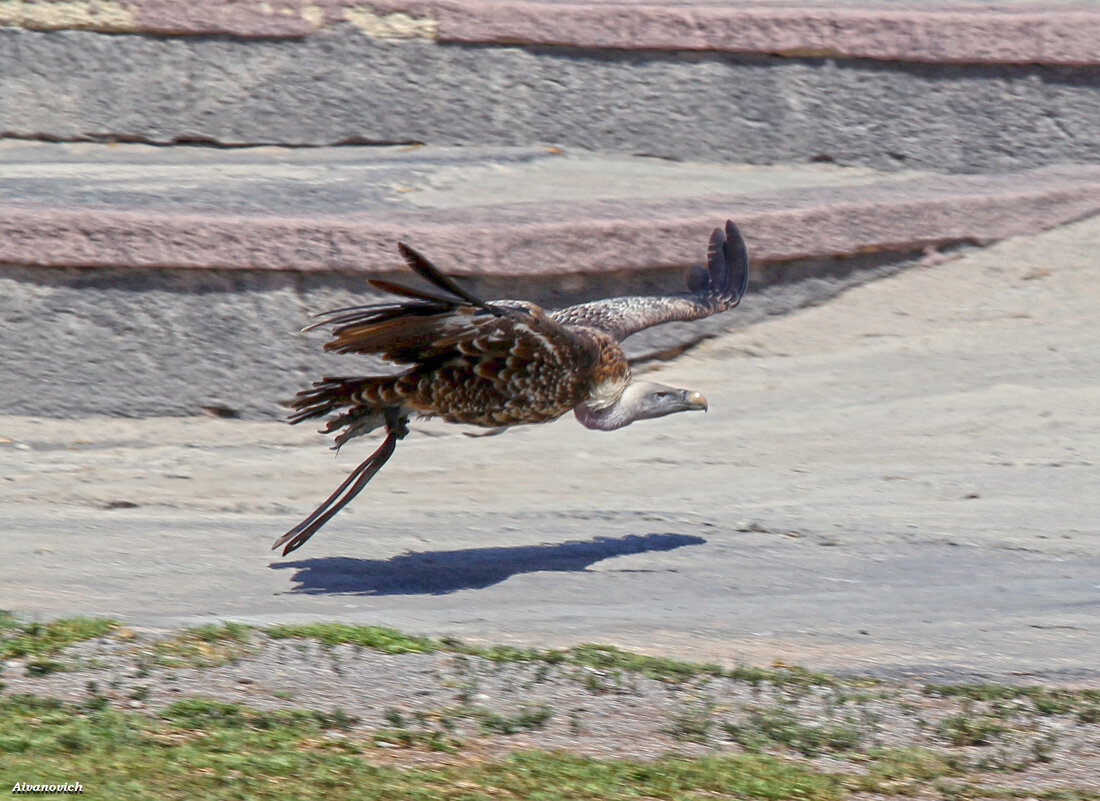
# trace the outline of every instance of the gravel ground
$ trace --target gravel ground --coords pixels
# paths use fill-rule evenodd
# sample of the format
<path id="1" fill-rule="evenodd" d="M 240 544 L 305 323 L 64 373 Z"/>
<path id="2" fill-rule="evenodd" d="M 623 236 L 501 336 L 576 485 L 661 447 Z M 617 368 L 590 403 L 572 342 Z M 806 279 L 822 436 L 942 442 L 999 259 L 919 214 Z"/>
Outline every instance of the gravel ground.
<path id="1" fill-rule="evenodd" d="M 273 639 L 254 631 L 246 641 L 195 642 L 124 629 L 117 634 L 72 646 L 54 660 L 66 669 L 37 676 L 31 660 L 9 659 L 2 673 L 7 692 L 31 693 L 79 702 L 100 694 L 120 708 L 150 712 L 183 698 L 202 698 L 244 704 L 257 709 L 300 708 L 341 712 L 358 720 L 346 735 L 374 741 L 377 759 L 413 763 L 499 756 L 518 748 L 558 749 L 598 757 L 655 758 L 670 752 L 693 754 L 732 752 L 755 747 L 783 755 L 807 757 L 822 771 L 865 773 L 868 755 L 878 749 L 929 748 L 962 769 L 965 780 L 1037 793 L 1100 787 L 1100 698 L 1046 708 L 1027 696 L 991 701 L 969 701 L 918 683 L 849 678 L 818 684 L 801 681 L 797 672 L 780 681 L 700 674 L 679 680 L 657 680 L 633 671 L 540 661 L 504 662 L 452 652 L 388 654 L 355 645 L 326 645 L 311 639 Z"/>

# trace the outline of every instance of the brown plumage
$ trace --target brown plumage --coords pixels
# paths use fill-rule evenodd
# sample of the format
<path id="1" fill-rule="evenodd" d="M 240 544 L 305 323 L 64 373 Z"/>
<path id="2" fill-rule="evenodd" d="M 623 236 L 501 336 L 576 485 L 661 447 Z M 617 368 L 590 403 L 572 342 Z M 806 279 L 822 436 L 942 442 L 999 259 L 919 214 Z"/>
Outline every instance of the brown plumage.
<path id="1" fill-rule="evenodd" d="M 412 415 L 499 429 L 519 424 L 551 422 L 571 410 L 590 429 L 613 430 L 631 422 L 707 406 L 701 394 L 647 382 L 632 382 L 629 365 L 618 342 L 639 330 L 668 321 L 699 319 L 737 306 L 748 283 L 748 259 L 743 239 L 732 222 L 712 233 L 706 267 L 692 267 L 686 277 L 688 291 L 665 296 L 612 298 L 569 307 L 549 314 L 533 303 L 514 300 L 483 301 L 467 292 L 406 244 L 398 246 L 409 267 L 433 284 L 433 291 L 372 279 L 372 285 L 403 298 L 400 302 L 338 309 L 325 313 L 307 330 L 323 325 L 334 325 L 333 336 L 324 349 L 340 353 L 376 354 L 405 369 L 388 376 L 325 378 L 299 393 L 292 403 L 291 423 L 333 414 L 324 431 L 339 431 L 335 447 L 384 425 L 387 434 L 383 442 L 315 512 L 274 542 L 286 554 L 298 548 L 361 490 L 392 454 Z"/>

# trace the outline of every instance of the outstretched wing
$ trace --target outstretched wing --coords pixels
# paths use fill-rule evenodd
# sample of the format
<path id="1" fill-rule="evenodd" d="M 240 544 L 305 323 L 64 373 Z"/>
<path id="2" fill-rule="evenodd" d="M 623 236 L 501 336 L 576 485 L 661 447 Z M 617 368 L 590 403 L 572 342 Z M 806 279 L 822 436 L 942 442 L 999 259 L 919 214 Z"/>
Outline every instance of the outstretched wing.
<path id="1" fill-rule="evenodd" d="M 709 241 L 706 268 L 695 266 L 688 270 L 685 279 L 688 291 L 662 296 L 633 296 L 610 298 L 563 308 L 551 314 L 552 319 L 566 326 L 576 325 L 600 329 L 619 341 L 643 329 L 667 322 L 699 319 L 734 308 L 740 301 L 747 287 L 748 277 L 748 254 L 742 235 L 734 223 L 727 220 L 724 231 L 716 228 Z"/>

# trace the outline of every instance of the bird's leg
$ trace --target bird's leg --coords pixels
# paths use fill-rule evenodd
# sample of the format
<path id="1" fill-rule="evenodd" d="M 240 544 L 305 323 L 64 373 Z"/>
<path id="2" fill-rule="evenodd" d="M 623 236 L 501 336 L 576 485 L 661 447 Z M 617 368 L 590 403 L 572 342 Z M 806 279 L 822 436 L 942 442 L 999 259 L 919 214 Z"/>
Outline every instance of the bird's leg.
<path id="1" fill-rule="evenodd" d="M 393 454 L 397 442 L 408 434 L 408 417 L 395 408 L 385 411 L 387 432 L 386 438 L 373 454 L 352 471 L 337 489 L 304 520 L 281 537 L 272 545 L 273 550 L 285 544 L 282 555 L 286 555 L 301 546 L 329 520 L 353 499 L 377 473 Z"/>
<path id="2" fill-rule="evenodd" d="M 384 411 L 384 416 L 386 423 L 387 433 L 394 433 L 397 439 L 402 439 L 410 433 L 407 424 L 409 419 L 407 414 L 404 414 L 399 407 L 387 407 Z"/>

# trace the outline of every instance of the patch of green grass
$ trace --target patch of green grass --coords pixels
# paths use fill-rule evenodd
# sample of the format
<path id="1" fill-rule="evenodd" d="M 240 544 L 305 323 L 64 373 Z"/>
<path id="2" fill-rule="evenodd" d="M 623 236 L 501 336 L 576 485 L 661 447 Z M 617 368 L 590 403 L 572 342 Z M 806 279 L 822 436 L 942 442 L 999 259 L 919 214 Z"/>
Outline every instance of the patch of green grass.
<path id="1" fill-rule="evenodd" d="M 525 707 L 515 714 L 511 715 L 503 715 L 487 710 L 481 710 L 478 715 L 483 732 L 490 734 L 500 734 L 509 735 L 524 731 L 540 728 L 552 717 L 552 711 L 549 706 L 542 704 L 535 706 Z"/>
<path id="2" fill-rule="evenodd" d="M 836 679 L 827 674 L 809 671 L 799 667 L 785 665 L 766 668 L 743 666 L 727 669 L 711 663 L 696 663 L 645 655 L 622 650 L 613 646 L 585 643 L 562 652 L 564 662 L 604 670 L 613 669 L 639 674 L 649 678 L 664 681 L 685 681 L 700 677 L 724 677 L 756 684 L 769 683 L 779 686 L 809 686 L 818 685 L 831 686 L 837 684 Z"/>
<path id="3" fill-rule="evenodd" d="M 791 708 L 783 704 L 776 704 L 771 706 L 752 709 L 742 723 L 723 723 L 723 728 L 732 739 L 748 751 L 757 751 L 780 744 L 811 758 L 823 753 L 847 752 L 857 748 L 863 740 L 863 730 L 858 722 L 848 717 L 838 723 L 830 720 L 814 725 L 804 723 Z"/>
<path id="4" fill-rule="evenodd" d="M 620 760 L 599 760 L 562 754 L 548 754 L 540 752 L 520 752 L 498 762 L 491 763 L 478 773 L 483 787 L 498 790 L 491 796 L 512 799 L 536 799 L 548 801 L 617 801 L 642 797 L 680 801 L 702 801 L 713 797 L 821 801 L 840 798 L 841 786 L 837 778 L 808 772 L 804 767 L 765 757 L 745 755 L 694 758 L 668 757 L 651 762 Z"/>
<path id="5" fill-rule="evenodd" d="M 667 658 L 647 656 L 622 650 L 612 646 L 587 643 L 577 646 L 565 652 L 567 661 L 572 664 L 604 670 L 618 670 L 640 674 L 649 678 L 668 681 L 683 681 L 702 675 L 717 676 L 723 673 L 722 669 L 716 665 L 684 662 Z"/>
<path id="6" fill-rule="evenodd" d="M 652 762 L 597 759 L 537 751 L 519 752 L 495 761 L 466 761 L 435 768 L 400 768 L 372 763 L 352 734 L 331 735 L 332 720 L 308 711 L 265 711 L 200 699 L 175 703 L 156 716 L 106 708 L 91 710 L 61 702 L 25 696 L 0 697 L 0 786 L 47 781 L 58 776 L 78 777 L 84 788 L 83 798 L 134 801 L 155 798 L 279 801 L 348 797 L 368 801 L 472 801 L 489 798 L 519 801 L 626 801 L 642 797 L 670 801 L 697 801 L 717 797 L 835 801 L 843 796 L 840 780 L 795 763 L 754 755 L 718 756 L 699 758 L 669 757 Z"/>
<path id="7" fill-rule="evenodd" d="M 807 688 L 815 686 L 835 687 L 840 683 L 837 678 L 826 673 L 808 670 L 799 666 L 776 664 L 769 668 L 765 668 L 743 665 L 724 671 L 722 675 L 752 684 L 770 683 L 779 686 L 798 688 Z M 848 680 L 853 683 L 866 684 L 877 684 L 875 680 L 867 678 Z"/>
<path id="8" fill-rule="evenodd" d="M 992 744 L 997 737 L 1005 732 L 1006 728 L 994 717 L 975 713 L 971 710 L 965 708 L 962 712 L 945 717 L 936 727 L 936 732 L 954 746 L 982 746 Z"/>
<path id="9" fill-rule="evenodd" d="M 42 657 L 28 660 L 25 666 L 25 673 L 30 676 L 43 676 L 52 673 L 64 671 L 67 667 L 66 663 L 46 657 Z"/>
<path id="10" fill-rule="evenodd" d="M 0 611 L 0 659 L 50 656 L 75 643 L 104 636 L 119 625 L 111 619 L 76 617 L 56 620 L 45 623 L 21 622 L 9 613 Z"/>
<path id="11" fill-rule="evenodd" d="M 231 664 L 256 650 L 252 640 L 252 628 L 245 624 L 222 622 L 183 630 L 171 636 L 154 641 L 149 647 L 153 662 L 158 665 L 176 667 L 209 667 Z M 139 646 L 144 650 L 147 646 Z"/>
<path id="12" fill-rule="evenodd" d="M 1090 791 L 1077 789 L 1025 789 L 973 783 L 965 781 L 943 780 L 934 783 L 934 788 L 944 801 L 983 801 L 987 799 L 996 799 L 1001 801 L 1096 801 L 1100 796 Z"/>
<path id="13" fill-rule="evenodd" d="M 923 688 L 924 694 L 941 697 L 955 697 L 971 701 L 996 703 L 1011 700 L 1028 701 L 1036 713 L 1042 715 L 1057 715 L 1073 713 L 1089 715 L 1089 711 L 1100 707 L 1100 690 L 1082 689 L 1051 688 L 1032 685 L 1006 685 L 990 683 L 974 683 L 970 684 L 926 684 Z"/>
<path id="14" fill-rule="evenodd" d="M 387 708 L 383 713 L 383 717 L 390 726 L 397 728 L 402 728 L 406 726 L 406 718 L 397 708 Z"/>
<path id="15" fill-rule="evenodd" d="M 1029 688 L 991 683 L 949 684 L 927 683 L 922 688 L 925 695 L 944 697 L 953 697 L 964 698 L 974 701 L 988 701 L 1014 699 L 1027 694 Z"/>
<path id="16" fill-rule="evenodd" d="M 393 628 L 332 623 L 274 625 L 261 631 L 274 639 L 314 639 L 328 645 L 351 644 L 390 654 L 406 653 L 449 652 L 500 662 L 537 662 L 546 665 L 566 664 L 606 671 L 620 671 L 663 681 L 679 682 L 701 677 L 728 677 L 757 684 L 765 682 L 784 686 L 836 685 L 835 678 L 788 665 L 771 668 L 739 667 L 728 670 L 714 664 L 696 663 L 632 653 L 608 645 L 584 644 L 565 650 L 473 645 L 453 638 L 436 639 L 407 634 Z M 253 629 L 245 624 L 225 622 L 187 629 L 148 645 L 151 663 L 169 666 L 207 667 L 231 663 L 254 650 Z M 43 623 L 21 623 L 8 613 L 0 612 L 0 660 L 31 656 L 47 657 L 78 641 L 104 636 L 119 626 L 113 619 L 72 618 Z M 58 668 L 47 660 L 40 664 L 42 674 Z"/>
<path id="17" fill-rule="evenodd" d="M 848 777 L 846 785 L 849 790 L 902 798 L 913 796 L 923 798 L 931 791 L 946 801 L 968 801 L 982 799 L 1040 799 L 1044 801 L 1096 801 L 1100 796 L 1093 792 L 1079 788 L 1023 788 L 1004 787 L 971 781 L 969 766 L 948 754 L 925 748 L 899 748 L 895 749 L 874 749 L 864 754 L 848 754 L 847 758 L 863 763 L 867 772 Z"/>
<path id="18" fill-rule="evenodd" d="M 633 653 L 609 645 L 583 644 L 564 650 L 546 650 L 508 646 L 478 646 L 453 638 L 436 639 L 406 634 L 391 628 L 330 623 L 271 626 L 263 631 L 276 639 L 293 638 L 315 639 L 329 645 L 353 644 L 387 653 L 432 652 L 440 651 L 478 657 L 497 662 L 539 662 L 547 664 L 566 664 L 605 670 L 616 670 L 638 674 L 661 681 L 685 681 L 699 677 L 726 677 L 757 683 L 767 682 L 787 686 L 836 685 L 837 681 L 831 676 L 792 666 L 765 668 L 740 667 L 728 670 L 713 664 L 694 663 Z"/>
<path id="19" fill-rule="evenodd" d="M 240 704 L 222 702 L 198 698 L 177 701 L 161 711 L 160 717 L 182 728 L 202 730 L 215 729 L 256 729 L 261 730 L 282 728 L 297 731 L 311 731 L 326 729 L 346 731 L 352 728 L 359 720 L 339 710 L 328 713 L 312 710 L 289 709 L 267 710 L 256 710 Z"/>
<path id="20" fill-rule="evenodd" d="M 1093 723 L 1100 723 L 1100 701 L 1094 703 L 1086 704 L 1079 708 L 1076 713 L 1077 720 L 1082 723 L 1090 724 Z"/>
<path id="21" fill-rule="evenodd" d="M 462 719 L 471 719 L 477 721 L 482 734 L 495 734 L 510 735 L 543 727 L 553 716 L 553 709 L 548 704 L 524 705 L 517 712 L 510 714 L 499 713 L 480 705 L 464 703 L 458 706 L 449 707 L 427 713 L 419 712 L 413 714 L 411 721 L 398 710 L 391 708 L 385 710 L 383 715 L 388 725 L 394 729 L 410 729 L 415 722 L 419 730 L 433 731 L 432 723 L 436 723 L 448 732 L 455 730 L 455 721 Z"/>
<path id="22" fill-rule="evenodd" d="M 669 723 L 661 730 L 679 741 L 706 743 L 713 725 L 714 704 L 709 702 L 700 702 L 684 706 L 684 708 L 670 716 Z"/>
<path id="23" fill-rule="evenodd" d="M 392 628 L 336 623 L 311 623 L 309 624 L 292 624 L 273 626 L 264 630 L 268 636 L 278 639 L 297 638 L 318 640 L 328 645 L 351 644 L 376 650 L 389 654 L 433 652 L 442 649 L 442 643 L 428 638 L 409 635 Z"/>
<path id="24" fill-rule="evenodd" d="M 496 662 L 516 663 L 525 662 L 541 662 L 547 664 L 558 664 L 567 661 L 567 654 L 561 650 L 528 648 L 503 645 L 482 646 L 468 643 L 452 637 L 444 637 L 437 642 L 439 650 L 478 657 Z"/>
<path id="25" fill-rule="evenodd" d="M 227 622 L 213 623 L 184 630 L 193 638 L 210 643 L 225 642 L 250 642 L 252 629 L 249 625 L 245 624 L 225 621 Z"/>
<path id="26" fill-rule="evenodd" d="M 92 711 L 105 709 L 109 704 L 109 699 L 101 693 L 97 682 L 89 680 L 86 684 L 86 690 L 87 696 L 81 705 L 84 710 Z"/>
<path id="27" fill-rule="evenodd" d="M 453 753 L 458 751 L 461 741 L 440 731 L 428 729 L 424 730 L 408 728 L 386 728 L 372 732 L 371 737 L 375 744 L 410 748 L 419 747 L 438 752 Z"/>
<path id="28" fill-rule="evenodd" d="M 901 748 L 893 749 L 874 750 L 866 754 L 853 757 L 864 763 L 868 772 L 850 779 L 850 786 L 855 790 L 905 796 L 930 787 L 938 780 L 959 775 L 959 769 L 938 752 L 923 748 Z"/>
<path id="29" fill-rule="evenodd" d="M 388 724 L 387 728 L 373 731 L 370 736 L 374 744 L 395 747 L 422 747 L 434 751 L 453 753 L 457 751 L 462 742 L 450 734 L 454 729 L 454 718 L 463 716 L 468 717 L 472 716 L 472 709 L 449 710 L 441 713 L 414 712 L 409 718 L 399 710 L 391 707 L 384 710 L 383 716 Z"/>

